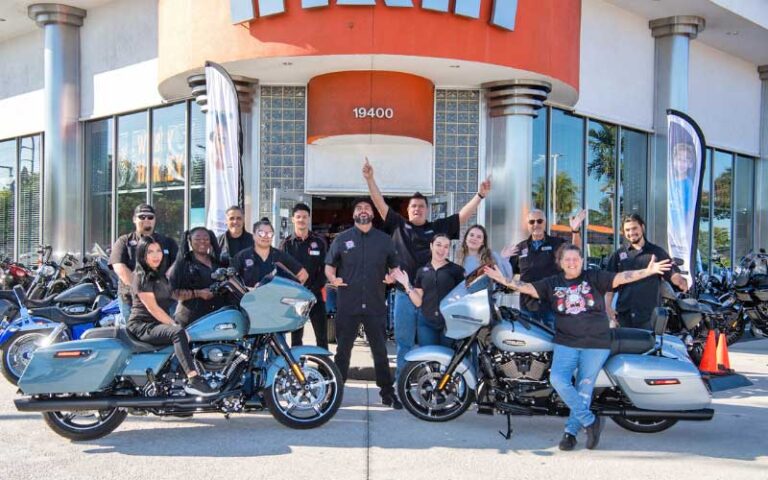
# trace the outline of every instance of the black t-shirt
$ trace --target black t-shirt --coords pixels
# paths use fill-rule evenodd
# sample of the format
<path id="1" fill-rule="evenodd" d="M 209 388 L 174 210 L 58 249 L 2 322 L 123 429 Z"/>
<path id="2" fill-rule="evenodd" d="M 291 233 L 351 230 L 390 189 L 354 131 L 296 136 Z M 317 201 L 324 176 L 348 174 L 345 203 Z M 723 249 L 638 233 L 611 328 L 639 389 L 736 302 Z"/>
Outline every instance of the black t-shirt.
<path id="1" fill-rule="evenodd" d="M 421 309 L 427 324 L 434 328 L 442 328 L 446 325 L 443 317 L 439 310 L 440 301 L 455 287 L 464 280 L 464 269 L 460 266 L 450 261 L 435 271 L 431 261 L 424 266 L 419 268 L 413 281 L 413 287 L 422 289 L 423 293 Z"/>
<path id="2" fill-rule="evenodd" d="M 169 282 L 165 275 L 157 272 L 145 272 L 142 268 L 137 268 L 134 272 L 133 282 L 131 286 L 132 299 L 131 312 L 127 323 L 130 330 L 134 332 L 144 328 L 144 324 L 158 322 L 140 300 L 138 294 L 144 292 L 154 293 L 156 301 L 160 308 L 166 312 L 168 312 L 173 302 L 172 296 L 172 290 Z"/>
<path id="3" fill-rule="evenodd" d="M 241 278 L 248 287 L 253 287 L 274 269 L 277 269 L 277 275 L 296 281 L 296 279 L 275 265 L 278 261 L 295 275 L 299 273 L 302 268 L 301 264 L 288 254 L 287 254 L 270 246 L 270 251 L 265 261 L 256 253 L 254 249 L 243 250 L 233 257 L 231 262 L 231 266 L 236 269 Z"/>
<path id="4" fill-rule="evenodd" d="M 516 256 L 510 257 L 510 261 L 514 274 L 520 273 L 520 281 L 531 283 L 558 274 L 560 270 L 557 264 L 555 254 L 559 248 L 567 241 L 559 237 L 553 237 L 545 234 L 541 242 L 534 242 L 531 236 L 516 245 L 520 253 Z M 540 308 L 546 310 L 548 306 L 525 294 L 520 294 L 520 306 L 529 311 L 538 311 Z"/>
<path id="5" fill-rule="evenodd" d="M 678 269 L 674 268 L 661 276 L 654 275 L 632 283 L 622 285 L 618 290 L 617 312 L 624 312 L 631 311 L 642 317 L 649 317 L 654 308 L 661 305 L 661 295 L 660 288 L 662 278 L 671 281 L 672 274 Z M 642 249 L 635 249 L 628 245 L 623 246 L 611 255 L 608 259 L 606 269 L 612 272 L 620 272 L 643 269 L 647 268 L 652 256 L 655 256 L 657 261 L 669 259 L 669 255 L 663 248 L 646 241 Z"/>
<path id="6" fill-rule="evenodd" d="M 592 270 L 587 270 L 575 279 L 567 280 L 562 272 L 558 274 L 532 283 L 537 292 L 542 303 L 547 303 L 555 314 L 555 343 L 575 348 L 610 348 L 611 340 L 609 320 L 605 310 L 604 294 L 611 290 L 613 281 L 616 274 L 611 272 Z"/>
<path id="7" fill-rule="evenodd" d="M 134 232 L 120 236 L 113 245 L 109 261 L 109 266 L 120 263 L 125 265 L 133 272 L 136 266 L 136 248 L 141 236 Z M 167 237 L 155 232 L 152 236 L 159 242 L 163 249 L 163 264 L 161 270 L 164 271 L 175 261 L 178 253 L 178 244 L 171 238 Z M 120 279 L 118 290 L 118 294 L 123 301 L 130 304 L 132 300 L 131 286 L 124 284 Z"/>
<path id="8" fill-rule="evenodd" d="M 386 286 L 384 279 L 389 269 L 397 266 L 397 258 L 394 244 L 391 238 L 383 232 L 374 228 L 365 233 L 355 226 L 335 236 L 325 260 L 326 264 L 336 267 L 336 276 L 341 278 L 348 286 L 338 287 L 337 302 L 337 309 L 340 314 L 351 315 L 385 315 L 387 311 L 385 301 Z"/>
<path id="9" fill-rule="evenodd" d="M 295 233 L 284 239 L 280 246 L 280 250 L 288 254 L 300 263 L 308 273 L 308 279 L 305 285 L 308 288 L 319 298 L 319 294 L 326 282 L 326 278 L 324 273 L 325 259 L 327 252 L 327 248 L 325 240 L 319 235 L 310 231 L 307 239 L 302 239 L 296 236 Z"/>
<path id="10" fill-rule="evenodd" d="M 409 278 L 414 278 L 418 267 L 427 263 L 431 258 L 430 243 L 435 234 L 440 233 L 446 234 L 451 239 L 458 239 L 460 232 L 460 222 L 458 214 L 451 215 L 420 226 L 415 226 L 392 208 L 389 208 L 387 215 L 382 226 L 382 230 L 391 236 L 396 248 L 398 259 L 398 264 L 402 270 L 408 273 Z"/>
<path id="11" fill-rule="evenodd" d="M 220 258 L 221 266 L 229 266 L 232 258 L 238 253 L 246 249 L 254 249 L 254 240 L 253 235 L 246 231 L 236 238 L 231 237 L 229 231 L 226 231 L 218 237 L 218 241 L 220 248 L 221 254 Z"/>
<path id="12" fill-rule="evenodd" d="M 219 266 L 217 259 L 211 258 L 211 268 L 195 258 L 192 252 L 177 260 L 171 270 L 169 281 L 173 290 L 198 290 L 207 289 L 213 282 L 211 275 Z M 224 297 L 215 297 L 208 301 L 201 298 L 194 298 L 183 301 L 178 304 L 174 315 L 175 320 L 185 327 L 197 319 L 221 307 L 226 303 Z"/>

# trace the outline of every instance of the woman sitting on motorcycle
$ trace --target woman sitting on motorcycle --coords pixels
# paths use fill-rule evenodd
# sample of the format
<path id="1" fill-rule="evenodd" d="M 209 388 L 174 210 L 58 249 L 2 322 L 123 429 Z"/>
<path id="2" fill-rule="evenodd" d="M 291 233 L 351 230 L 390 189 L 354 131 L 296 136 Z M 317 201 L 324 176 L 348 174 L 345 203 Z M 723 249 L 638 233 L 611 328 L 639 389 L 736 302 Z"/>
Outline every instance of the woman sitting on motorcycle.
<path id="1" fill-rule="evenodd" d="M 231 266 L 235 269 L 247 287 L 253 287 L 267 275 L 277 268 L 279 274 L 303 284 L 308 279 L 308 274 L 301 264 L 290 255 L 271 246 L 274 234 L 274 230 L 268 218 L 264 217 L 253 225 L 254 248 L 244 250 L 235 255 L 231 261 Z M 284 271 L 278 264 L 290 271 L 290 273 Z"/>
<path id="2" fill-rule="evenodd" d="M 153 236 L 142 236 L 136 249 L 137 264 L 131 288 L 133 298 L 131 311 L 126 328 L 140 341 L 160 346 L 173 343 L 175 354 L 188 378 L 184 390 L 192 395 L 209 396 L 217 393 L 198 374 L 194 367 L 187 336 L 185 330 L 173 321 L 167 312 L 173 300 L 171 287 L 165 274 L 166 266 L 163 260 L 163 248 Z"/>
<path id="3" fill-rule="evenodd" d="M 439 310 L 440 301 L 457 285 L 464 280 L 464 268 L 448 260 L 450 249 L 450 239 L 447 235 L 438 233 L 430 241 L 431 259 L 429 263 L 418 269 L 412 287 L 410 284 L 407 272 L 397 268 L 393 273 L 396 281 L 402 284 L 414 305 L 422 310 L 422 316 L 418 317 L 417 332 L 418 343 L 422 346 L 429 345 L 441 345 L 450 346 L 452 341 L 444 336 L 445 321 Z"/>
<path id="4" fill-rule="evenodd" d="M 646 269 L 616 273 L 594 270 L 583 271 L 583 260 L 580 247 L 570 244 L 564 244 L 557 253 L 557 262 L 563 272 L 533 283 L 528 283 L 513 279 L 506 279 L 498 267 L 486 267 L 485 272 L 495 281 L 545 302 L 549 302 L 555 314 L 556 322 L 555 344 L 550 376 L 551 384 L 570 409 L 570 415 L 566 423 L 565 432 L 559 446 L 560 450 L 572 450 L 576 444 L 576 437 L 582 426 L 587 431 L 587 449 L 594 449 L 598 444 L 602 426 L 602 421 L 589 410 L 595 381 L 610 353 L 611 338 L 609 320 L 605 310 L 604 296 L 606 292 L 625 284 L 668 271 L 672 266 L 668 259 L 657 263 L 654 256 Z M 577 370 L 576 387 L 572 381 Z"/>

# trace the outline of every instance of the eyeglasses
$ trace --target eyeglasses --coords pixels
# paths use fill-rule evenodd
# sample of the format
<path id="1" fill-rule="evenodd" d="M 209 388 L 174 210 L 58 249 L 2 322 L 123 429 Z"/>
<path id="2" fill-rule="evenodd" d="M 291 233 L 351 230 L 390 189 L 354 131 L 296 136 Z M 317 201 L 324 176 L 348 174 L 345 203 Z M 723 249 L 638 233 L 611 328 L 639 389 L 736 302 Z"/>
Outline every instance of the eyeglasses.
<path id="1" fill-rule="evenodd" d="M 156 216 L 152 215 L 145 215 L 141 214 L 143 215 L 137 215 L 137 218 L 140 220 L 154 220 Z"/>
<path id="2" fill-rule="evenodd" d="M 528 220 L 528 222 L 529 225 L 539 224 L 543 224 L 544 223 L 544 219 L 532 219 Z"/>
<path id="3" fill-rule="evenodd" d="M 261 231 L 257 231 L 256 233 L 259 237 L 266 238 L 272 238 L 274 235 L 274 233 L 275 232 L 259 230 Z"/>

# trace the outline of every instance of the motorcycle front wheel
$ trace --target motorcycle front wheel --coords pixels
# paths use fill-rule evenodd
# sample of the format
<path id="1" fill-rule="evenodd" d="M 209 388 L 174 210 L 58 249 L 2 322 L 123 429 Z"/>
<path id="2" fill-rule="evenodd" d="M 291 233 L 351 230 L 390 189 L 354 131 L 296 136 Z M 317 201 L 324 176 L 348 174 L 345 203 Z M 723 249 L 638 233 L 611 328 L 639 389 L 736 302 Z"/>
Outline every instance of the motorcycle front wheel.
<path id="1" fill-rule="evenodd" d="M 56 433 L 61 436 L 74 441 L 81 441 L 97 439 L 106 436 L 117 428 L 125 419 L 127 415 L 127 411 L 117 408 L 97 411 L 43 412 L 43 418 L 47 425 Z"/>
<path id="2" fill-rule="evenodd" d="M 322 425 L 333 417 L 341 404 L 343 395 L 343 383 L 341 374 L 337 366 L 329 357 L 311 354 L 304 354 L 297 360 L 306 379 L 306 384 L 302 386 L 289 367 L 284 367 L 278 372 L 274 381 L 264 395 L 266 404 L 270 412 L 277 421 L 286 426 L 297 429 L 311 429 Z"/>
<path id="3" fill-rule="evenodd" d="M 467 385 L 462 375 L 456 374 L 441 392 L 437 393 L 437 386 L 446 367 L 437 361 L 413 361 L 406 364 L 398 381 L 398 395 L 406 410 L 413 415 L 420 419 L 435 422 L 442 422 L 452 420 L 463 414 L 470 406 L 474 397 L 474 393 Z"/>
<path id="4" fill-rule="evenodd" d="M 18 332 L 9 340 L 4 349 L 0 352 L 2 355 L 2 360 L 0 363 L 0 369 L 4 377 L 15 386 L 31 360 L 33 354 L 40 346 L 42 341 L 47 338 L 47 334 L 35 332 L 29 333 Z"/>
<path id="5" fill-rule="evenodd" d="M 641 419 L 635 418 L 626 418 L 618 416 L 611 417 L 614 422 L 623 428 L 633 432 L 642 433 L 657 433 L 669 429 L 677 423 L 677 420 L 673 419 L 645 418 Z"/>

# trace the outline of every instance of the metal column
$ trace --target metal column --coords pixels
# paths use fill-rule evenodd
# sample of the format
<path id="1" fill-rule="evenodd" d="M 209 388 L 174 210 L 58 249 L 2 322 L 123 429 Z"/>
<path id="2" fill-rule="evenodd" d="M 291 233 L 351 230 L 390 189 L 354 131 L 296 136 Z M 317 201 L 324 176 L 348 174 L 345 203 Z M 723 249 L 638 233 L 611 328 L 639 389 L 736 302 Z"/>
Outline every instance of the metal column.
<path id="1" fill-rule="evenodd" d="M 754 197 L 755 221 L 755 230 L 754 247 L 756 251 L 762 248 L 768 249 L 768 202 L 765 200 L 768 199 L 768 65 L 763 65 L 758 67 L 758 71 L 761 81 L 760 128 L 760 157 L 757 161 L 755 168 L 755 193 Z"/>

